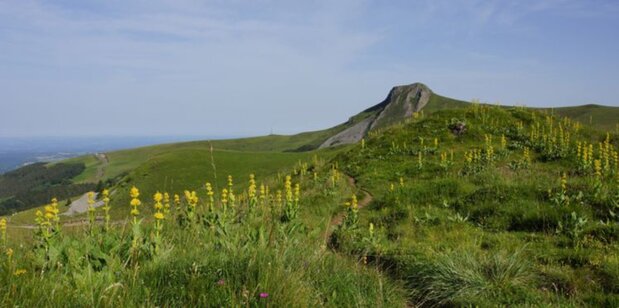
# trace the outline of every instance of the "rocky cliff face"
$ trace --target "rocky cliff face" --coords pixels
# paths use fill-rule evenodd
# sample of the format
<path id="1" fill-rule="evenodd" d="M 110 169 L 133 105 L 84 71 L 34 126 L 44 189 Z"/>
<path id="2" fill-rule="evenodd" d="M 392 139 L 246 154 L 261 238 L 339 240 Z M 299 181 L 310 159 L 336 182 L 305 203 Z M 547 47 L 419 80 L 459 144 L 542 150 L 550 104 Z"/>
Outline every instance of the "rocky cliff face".
<path id="1" fill-rule="evenodd" d="M 351 126 L 331 137 L 321 144 L 320 148 L 323 148 L 337 145 L 354 143 L 359 141 L 371 130 L 381 128 L 401 121 L 412 116 L 414 112 L 418 112 L 425 107 L 433 93 L 428 87 L 420 83 L 393 87 L 384 101 L 362 112 L 370 114 L 366 118 L 356 123 L 351 122 Z"/>

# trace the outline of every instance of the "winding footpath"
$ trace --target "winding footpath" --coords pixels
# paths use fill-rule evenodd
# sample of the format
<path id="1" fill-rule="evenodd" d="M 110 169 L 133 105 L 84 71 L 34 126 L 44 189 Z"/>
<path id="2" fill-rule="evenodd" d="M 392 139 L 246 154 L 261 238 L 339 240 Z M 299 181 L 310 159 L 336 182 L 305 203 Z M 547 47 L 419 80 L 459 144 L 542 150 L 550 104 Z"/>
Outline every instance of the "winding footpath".
<path id="1" fill-rule="evenodd" d="M 373 201 L 373 197 L 368 191 L 363 189 L 359 189 L 356 184 L 356 180 L 352 177 L 346 174 L 348 184 L 354 191 L 358 191 L 362 193 L 363 197 L 358 201 L 358 209 L 361 209 L 368 205 Z M 342 211 L 331 218 L 330 222 L 326 230 L 324 237 L 326 243 L 331 236 L 337 226 L 341 225 L 346 215 L 346 211 Z"/>
<path id="2" fill-rule="evenodd" d="M 109 159 L 107 155 L 104 153 L 96 153 L 95 156 L 101 163 L 97 168 L 96 175 L 96 181 L 101 180 L 103 177 L 105 173 L 105 169 L 109 163 Z"/>

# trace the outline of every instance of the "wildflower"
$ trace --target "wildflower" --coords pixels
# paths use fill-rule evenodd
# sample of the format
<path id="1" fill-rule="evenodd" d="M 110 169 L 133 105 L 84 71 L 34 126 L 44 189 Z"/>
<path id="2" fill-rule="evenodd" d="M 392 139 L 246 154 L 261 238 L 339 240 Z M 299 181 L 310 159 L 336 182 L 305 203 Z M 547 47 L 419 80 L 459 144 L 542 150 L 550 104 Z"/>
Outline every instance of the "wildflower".
<path id="1" fill-rule="evenodd" d="M 280 208 L 282 204 L 282 192 L 281 190 L 277 190 L 276 193 L 276 198 L 275 196 L 276 203 Z"/>
<path id="2" fill-rule="evenodd" d="M 46 221 L 45 222 L 46 225 L 51 227 L 52 223 L 53 222 L 57 222 L 58 220 L 57 213 L 58 215 L 59 211 L 57 207 L 57 199 L 53 197 L 51 204 L 45 206 L 44 209 L 45 212 L 44 217 Z"/>
<path id="3" fill-rule="evenodd" d="M 263 293 L 265 292 L 259 294 L 260 298 L 268 298 L 269 294 L 267 293 Z"/>
<path id="4" fill-rule="evenodd" d="M 229 197 L 228 191 L 225 187 L 223 190 L 222 188 L 221 201 L 222 205 L 227 206 L 228 202 L 228 195 Z"/>
<path id="5" fill-rule="evenodd" d="M 205 185 L 205 187 L 207 192 L 208 202 L 208 206 L 209 212 L 213 212 L 214 210 L 214 193 L 211 185 L 208 181 Z"/>
<path id="6" fill-rule="evenodd" d="M 163 195 L 164 209 L 164 213 L 168 214 L 170 210 L 170 197 L 168 193 L 166 191 Z"/>
<path id="7" fill-rule="evenodd" d="M 43 223 L 44 221 L 43 217 L 43 214 L 41 210 L 37 210 L 35 214 L 35 221 L 38 226 L 39 224 L 39 228 Z"/>
<path id="8" fill-rule="evenodd" d="M 109 206 L 110 199 L 109 198 L 109 191 L 106 189 L 105 188 L 102 192 L 103 200 L 104 204 L 102 208 L 103 208 L 105 215 L 105 229 L 108 230 L 109 228 L 110 215 L 109 214 L 110 207 Z"/>
<path id="9" fill-rule="evenodd" d="M 284 187 L 285 192 L 284 201 L 284 217 L 285 221 L 291 221 L 297 217 L 300 195 L 300 186 L 297 182 L 294 187 L 293 191 L 291 176 L 288 174 L 285 178 Z"/>
<path id="10" fill-rule="evenodd" d="M 155 202 L 161 202 L 163 199 L 163 194 L 162 194 L 158 191 L 154 194 L 153 198 Z"/>
<path id="11" fill-rule="evenodd" d="M 180 202 L 181 204 L 180 196 L 178 194 L 174 194 L 174 203 L 177 211 L 180 210 Z"/>
<path id="12" fill-rule="evenodd" d="M 6 235 L 7 223 L 5 218 L 1 218 L 3 219 L 0 219 L 0 231 L 2 238 L 2 242 L 5 247 L 6 245 L 7 239 Z"/>
<path id="13" fill-rule="evenodd" d="M 163 204 L 161 202 L 163 199 L 163 194 L 162 194 L 158 191 L 153 195 L 153 199 L 155 202 L 154 207 L 156 211 L 156 212 L 154 215 L 154 217 L 158 220 L 160 220 L 164 218 L 164 216 L 162 212 L 161 212 L 163 208 Z"/>
<path id="14" fill-rule="evenodd" d="M 95 210 L 94 206 L 95 202 L 95 193 L 91 191 L 92 192 L 88 192 L 87 196 L 88 200 L 87 199 L 88 207 L 88 213 L 91 229 L 95 222 Z"/>
<path id="15" fill-rule="evenodd" d="M 26 273 L 27 271 L 24 269 L 17 269 L 13 274 L 13 275 L 18 277 L 19 276 L 20 276 Z"/>
<path id="16" fill-rule="evenodd" d="M 87 195 L 88 200 L 87 202 L 91 207 L 95 202 L 94 197 L 95 199 L 95 193 L 91 191 L 92 192 L 88 192 Z M 53 200 L 52 201 L 53 203 Z"/>
<path id="17" fill-rule="evenodd" d="M 233 188 L 233 177 L 230 175 L 228 175 L 228 190 L 231 195 L 233 191 L 232 186 Z"/>
<path id="18" fill-rule="evenodd" d="M 207 191 L 207 195 L 210 197 L 214 195 L 213 191 L 212 186 L 208 181 L 205 185 Z"/>
<path id="19" fill-rule="evenodd" d="M 222 286 L 226 283 L 225 282 L 224 279 L 220 279 L 217 283 L 217 285 Z"/>
<path id="20" fill-rule="evenodd" d="M 8 258 L 11 258 L 13 256 L 14 252 L 12 248 L 8 248 L 6 251 L 6 254 Z"/>
<path id="21" fill-rule="evenodd" d="M 351 198 L 350 202 L 346 202 L 347 210 L 347 211 L 343 224 L 344 227 L 349 228 L 353 228 L 357 225 L 358 221 L 358 204 L 356 195 L 353 194 Z"/>
<path id="22" fill-rule="evenodd" d="M 163 205 L 161 202 L 163 199 L 163 194 L 161 194 L 158 190 L 153 196 L 153 200 L 155 201 L 154 208 L 155 206 L 155 210 L 160 211 L 163 209 Z"/>
<path id="23" fill-rule="evenodd" d="M 292 202 L 293 198 L 292 191 L 292 187 L 291 176 L 289 175 L 288 174 L 285 178 L 285 184 L 284 184 L 286 199 L 287 202 Z"/>
<path id="24" fill-rule="evenodd" d="M 130 204 L 132 207 L 131 214 L 133 217 L 133 221 L 134 225 L 137 224 L 137 217 L 139 214 L 138 206 L 140 206 L 141 202 L 138 198 L 140 194 L 138 189 L 134 185 L 130 190 L 130 195 L 131 199 Z"/>
<path id="25" fill-rule="evenodd" d="M 254 174 L 250 174 L 248 193 L 248 196 L 250 200 L 250 204 L 251 202 L 255 202 L 256 195 L 257 193 L 257 189 L 256 185 L 255 178 Z"/>
<path id="26" fill-rule="evenodd" d="M 260 202 L 260 205 L 264 205 L 264 203 L 267 197 L 266 192 L 266 187 L 263 183 L 262 185 L 261 183 L 259 192 L 260 196 L 259 198 Z"/>
<path id="27" fill-rule="evenodd" d="M 598 180 L 601 178 L 602 174 L 601 169 L 602 169 L 601 164 L 601 160 L 594 160 L 594 167 L 595 175 Z"/>
<path id="28" fill-rule="evenodd" d="M 138 198 L 140 194 L 138 189 L 134 186 L 133 186 L 130 191 L 130 197 L 136 199 L 134 198 Z"/>

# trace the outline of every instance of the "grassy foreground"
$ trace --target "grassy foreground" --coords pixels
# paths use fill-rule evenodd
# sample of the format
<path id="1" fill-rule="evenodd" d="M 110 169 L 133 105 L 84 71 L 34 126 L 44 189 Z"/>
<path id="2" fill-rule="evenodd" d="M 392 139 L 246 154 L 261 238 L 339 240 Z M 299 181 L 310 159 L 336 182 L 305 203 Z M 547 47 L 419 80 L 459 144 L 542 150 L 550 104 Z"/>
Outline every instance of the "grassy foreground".
<path id="1" fill-rule="evenodd" d="M 316 158 L 313 163 L 300 165 L 293 176 L 267 178 L 259 183 L 253 176 L 242 189 L 232 182 L 224 184 L 221 193 L 203 188 L 185 193 L 177 202 L 174 197 L 155 193 L 152 198 L 135 190 L 131 191 L 131 202 L 136 210 L 128 221 L 107 221 L 104 208 L 93 211 L 91 223 L 80 226 L 66 227 L 56 222 L 55 203 L 38 220 L 36 230 L 27 230 L 34 235 L 34 241 L 25 241 L 10 230 L 0 258 L 0 300 L 7 306 L 201 306 L 403 306 L 406 298 L 401 286 L 385 277 L 378 270 L 333 252 L 327 248 L 326 241 L 332 216 L 341 210 L 342 195 L 352 193 L 346 179 L 333 173 L 313 174 L 309 169 L 319 169 L 323 163 Z M 125 204 L 122 209 L 127 212 L 132 208 Z"/>

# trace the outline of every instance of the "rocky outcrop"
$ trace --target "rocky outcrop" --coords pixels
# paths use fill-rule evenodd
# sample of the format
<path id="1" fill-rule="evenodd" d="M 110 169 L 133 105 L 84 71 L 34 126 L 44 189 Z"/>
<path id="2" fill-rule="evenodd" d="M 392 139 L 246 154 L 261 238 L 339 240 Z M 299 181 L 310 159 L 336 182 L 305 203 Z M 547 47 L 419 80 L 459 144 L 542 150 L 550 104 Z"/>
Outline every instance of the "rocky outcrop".
<path id="1" fill-rule="evenodd" d="M 371 130 L 388 126 L 394 124 L 412 116 L 414 112 L 419 112 L 426 106 L 433 92 L 426 86 L 420 83 L 393 87 L 384 101 L 362 112 L 367 113 L 371 114 L 357 123 L 351 122 L 351 126 L 332 136 L 321 144 L 320 148 L 330 147 L 337 145 L 355 143 L 359 141 Z"/>
<path id="2" fill-rule="evenodd" d="M 379 104 L 379 106 L 384 106 L 369 129 L 374 129 L 390 125 L 412 116 L 414 112 L 419 112 L 425 107 L 429 100 L 432 92 L 428 87 L 420 83 L 413 83 L 415 84 L 394 87 L 384 101 Z"/>
<path id="3" fill-rule="evenodd" d="M 319 148 L 329 147 L 344 144 L 348 144 L 355 143 L 361 140 L 366 134 L 370 128 L 371 124 L 374 122 L 375 116 L 371 116 L 350 127 L 331 137 L 321 144 Z"/>

